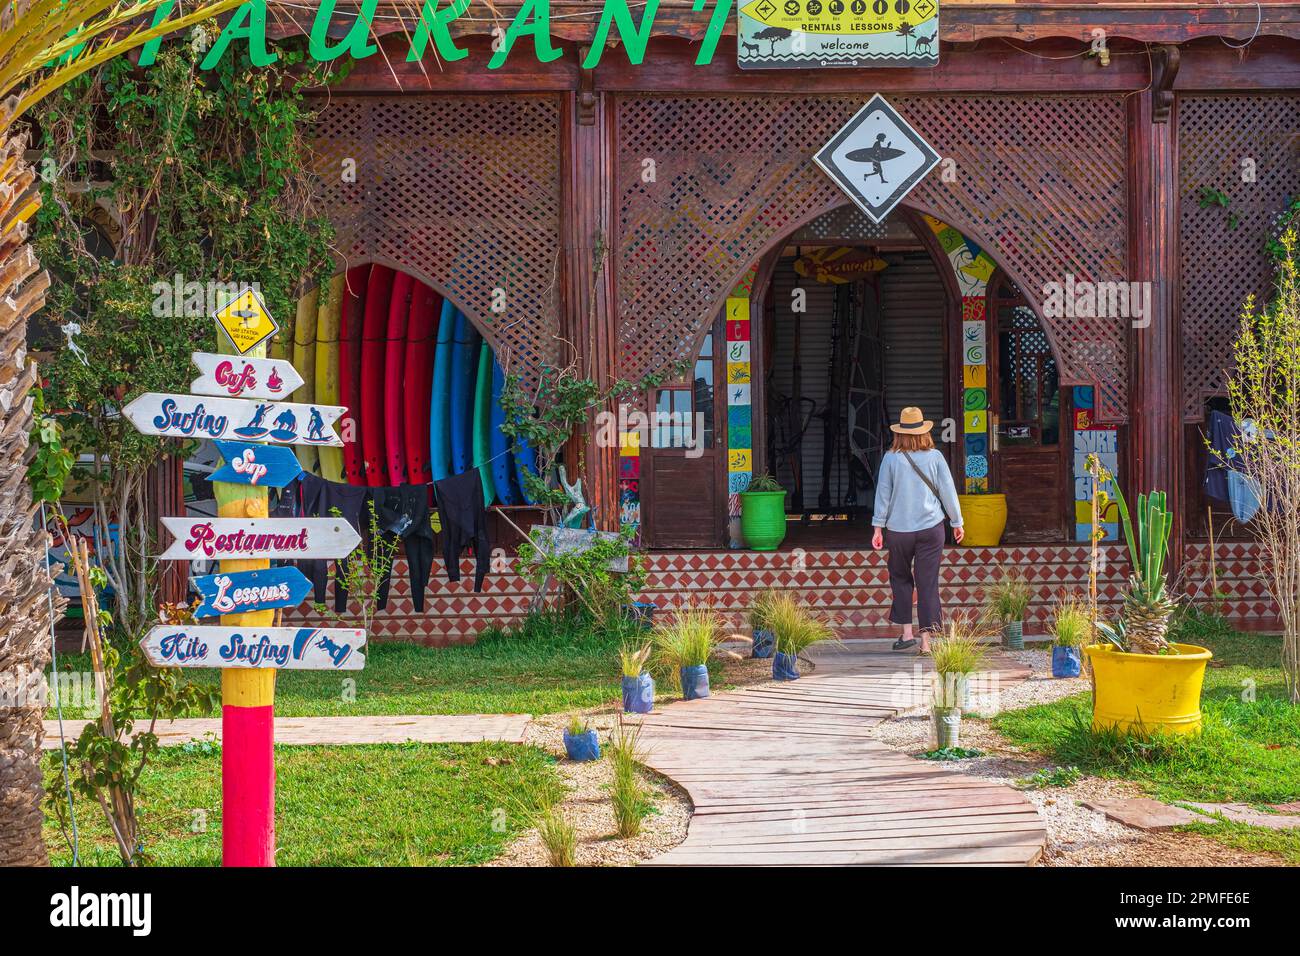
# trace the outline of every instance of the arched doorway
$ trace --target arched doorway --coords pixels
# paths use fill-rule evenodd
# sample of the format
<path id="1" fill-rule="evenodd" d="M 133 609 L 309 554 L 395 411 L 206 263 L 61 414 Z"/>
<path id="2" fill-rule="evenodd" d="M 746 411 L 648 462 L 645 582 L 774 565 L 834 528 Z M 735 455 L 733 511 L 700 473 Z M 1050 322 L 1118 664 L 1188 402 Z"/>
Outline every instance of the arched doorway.
<path id="1" fill-rule="evenodd" d="M 888 426 L 905 406 L 916 405 L 937 422 L 935 434 L 950 463 L 958 488 L 968 493 L 1005 492 L 1034 506 L 1015 509 L 1007 542 L 1065 540 L 1069 526 L 1068 390 L 1061 390 L 1052 344 L 1029 303 L 986 251 L 946 223 L 912 209 L 900 209 L 882 224 L 873 224 L 852 206 L 842 205 L 814 217 L 774 244 L 736 286 L 698 345 L 689 377 L 651 392 L 648 408 L 695 415 L 703 448 L 681 448 L 681 434 L 652 428 L 639 462 L 646 544 L 657 549 L 738 545 L 739 494 L 756 473 L 772 474 L 787 491 L 788 547 L 861 548 L 869 541 L 877 465 L 889 441 Z M 1009 435 L 1005 462 L 998 452 Z"/>

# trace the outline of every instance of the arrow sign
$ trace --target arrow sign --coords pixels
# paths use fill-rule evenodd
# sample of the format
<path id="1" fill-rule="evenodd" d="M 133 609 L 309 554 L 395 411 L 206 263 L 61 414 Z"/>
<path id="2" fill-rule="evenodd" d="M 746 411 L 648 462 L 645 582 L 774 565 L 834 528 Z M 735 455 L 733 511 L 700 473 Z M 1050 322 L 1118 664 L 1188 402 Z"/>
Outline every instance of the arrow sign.
<path id="1" fill-rule="evenodd" d="M 195 625 L 159 625 L 151 629 L 139 643 L 147 658 L 154 666 L 175 667 L 308 669 L 313 670 L 361 670 L 366 660 L 358 649 L 366 643 L 365 630 L 354 628 L 297 628 L 289 627 L 251 628 Z"/>
<path id="2" fill-rule="evenodd" d="M 343 406 L 285 403 L 153 393 L 143 393 L 122 410 L 141 433 L 166 437 L 219 439 L 226 438 L 291 445 L 342 446 L 342 441 L 330 426 L 347 410 Z"/>
<path id="3" fill-rule="evenodd" d="M 249 519 L 193 517 L 163 517 L 163 524 L 176 539 L 160 557 L 165 560 L 252 559 L 260 558 L 321 559 L 345 557 L 361 543 L 360 535 L 343 518 L 267 518 Z"/>
<path id="4" fill-rule="evenodd" d="M 290 362 L 277 359 L 251 358 L 200 352 L 194 352 L 191 358 L 202 374 L 191 383 L 191 393 L 236 398 L 260 398 L 277 400 L 286 398 L 305 382 Z"/>
<path id="5" fill-rule="evenodd" d="M 211 480 L 261 487 L 284 488 L 301 474 L 301 466 L 295 454 L 288 448 L 281 446 L 271 446 L 229 441 L 216 441 L 216 447 L 225 464 L 211 475 Z"/>
<path id="6" fill-rule="evenodd" d="M 194 612 L 196 618 L 296 606 L 304 600 L 312 588 L 311 582 L 295 567 L 277 567 L 263 570 L 221 573 L 194 578 L 193 582 L 202 596 L 202 602 Z"/>

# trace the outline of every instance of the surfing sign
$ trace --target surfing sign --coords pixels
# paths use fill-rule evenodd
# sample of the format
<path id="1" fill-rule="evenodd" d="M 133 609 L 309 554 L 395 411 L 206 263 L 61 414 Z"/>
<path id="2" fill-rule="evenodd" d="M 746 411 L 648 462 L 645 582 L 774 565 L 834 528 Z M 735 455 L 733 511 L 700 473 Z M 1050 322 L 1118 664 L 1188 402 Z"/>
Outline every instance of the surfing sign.
<path id="1" fill-rule="evenodd" d="M 151 629 L 139 643 L 150 663 L 162 667 L 262 668 L 322 670 L 362 670 L 366 659 L 359 650 L 366 642 L 365 631 L 357 628 L 298 628 L 288 627 L 252 628 L 197 625 L 160 625 Z"/>
<path id="2" fill-rule="evenodd" d="M 210 439 L 233 438 L 279 444 L 342 447 L 342 441 L 331 426 L 346 410 L 344 406 L 286 403 L 152 393 L 143 393 L 123 408 L 123 412 L 141 433 L 166 437 Z"/>
<path id="3" fill-rule="evenodd" d="M 262 570 L 221 573 L 193 578 L 193 582 L 201 596 L 201 602 L 193 613 L 198 618 L 298 606 L 311 591 L 312 583 L 295 567 L 277 567 Z"/>
<path id="4" fill-rule="evenodd" d="M 254 559 L 322 559 L 346 557 L 361 543 L 360 535 L 342 518 L 261 518 L 257 519 L 186 517 L 162 517 L 162 523 L 176 539 L 160 557 L 165 560 Z"/>

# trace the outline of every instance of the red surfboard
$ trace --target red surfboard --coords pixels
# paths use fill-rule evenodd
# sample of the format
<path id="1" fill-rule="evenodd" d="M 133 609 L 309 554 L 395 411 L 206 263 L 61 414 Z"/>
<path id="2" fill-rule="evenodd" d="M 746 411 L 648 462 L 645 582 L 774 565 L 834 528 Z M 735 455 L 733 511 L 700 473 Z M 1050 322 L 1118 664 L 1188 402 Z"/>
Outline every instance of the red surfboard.
<path id="1" fill-rule="evenodd" d="M 361 420 L 361 342 L 368 281 L 371 267 L 367 265 L 349 268 L 345 273 L 344 296 L 341 314 L 339 350 L 339 399 L 349 410 L 339 421 L 339 430 L 343 441 L 344 477 L 349 484 L 364 484 L 361 446 L 359 440 Z"/>
<path id="2" fill-rule="evenodd" d="M 372 487 L 388 485 L 384 414 L 384 387 L 385 349 L 390 301 L 394 287 L 395 271 L 387 266 L 373 264 L 368 282 L 361 349 L 361 444 L 363 454 L 364 483 Z"/>
<path id="3" fill-rule="evenodd" d="M 385 445 L 387 457 L 387 475 L 391 484 L 397 485 L 406 482 L 407 469 L 405 457 L 405 434 L 403 425 L 405 410 L 403 397 L 407 330 L 416 283 L 412 276 L 400 271 L 395 277 L 388 315 L 384 371 L 384 413 Z"/>
<path id="4" fill-rule="evenodd" d="M 429 424 L 435 338 L 442 299 L 434 290 L 417 281 L 412 297 L 405 346 L 403 384 L 403 426 L 407 480 L 410 484 L 423 484 L 432 481 L 428 458 L 429 448 Z"/>

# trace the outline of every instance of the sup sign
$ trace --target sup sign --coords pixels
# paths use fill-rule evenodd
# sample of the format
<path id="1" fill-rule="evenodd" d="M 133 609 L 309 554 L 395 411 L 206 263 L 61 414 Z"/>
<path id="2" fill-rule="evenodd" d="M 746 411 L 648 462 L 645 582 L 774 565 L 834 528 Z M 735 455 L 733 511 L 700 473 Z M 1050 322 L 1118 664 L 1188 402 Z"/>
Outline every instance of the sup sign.
<path id="1" fill-rule="evenodd" d="M 741 0 L 738 9 L 737 64 L 743 69 L 843 67 L 934 67 L 939 63 L 938 0 Z"/>

